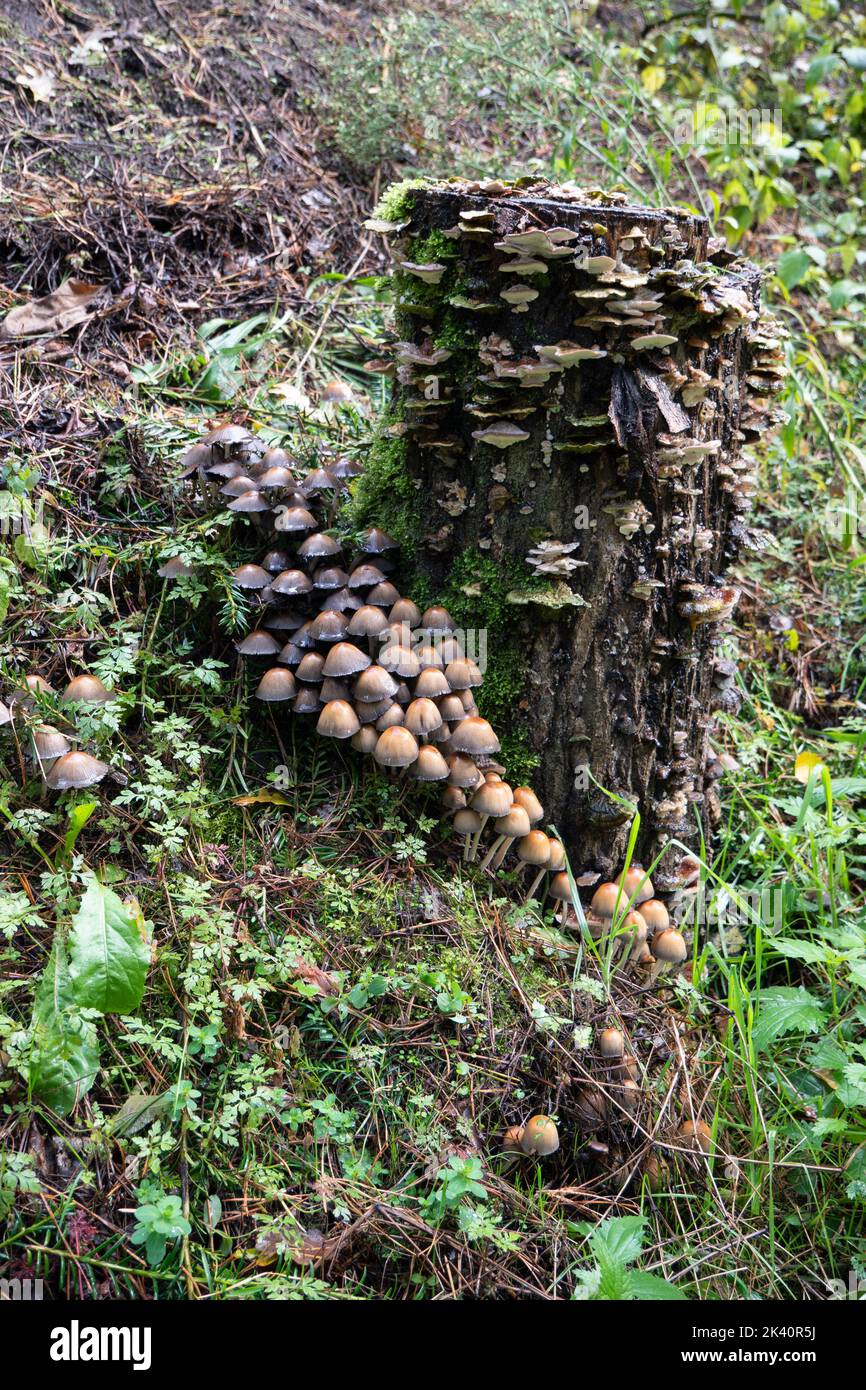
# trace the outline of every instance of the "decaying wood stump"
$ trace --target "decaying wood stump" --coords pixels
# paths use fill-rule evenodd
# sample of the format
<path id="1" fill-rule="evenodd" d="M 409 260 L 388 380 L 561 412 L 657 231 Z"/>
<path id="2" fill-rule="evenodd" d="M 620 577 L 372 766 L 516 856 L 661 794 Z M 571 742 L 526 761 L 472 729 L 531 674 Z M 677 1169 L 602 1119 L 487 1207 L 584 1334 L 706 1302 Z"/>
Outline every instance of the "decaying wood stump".
<path id="1" fill-rule="evenodd" d="M 518 565 L 526 576 L 507 593 L 525 672 L 525 695 L 515 713 L 540 761 L 535 782 L 577 868 L 613 872 L 621 861 L 632 805 L 641 812 L 640 858 L 647 865 L 672 837 L 697 846 L 704 809 L 704 769 L 713 709 L 736 698 L 719 647 L 722 624 L 738 600 L 723 574 L 750 537 L 744 519 L 756 481 L 746 445 L 765 432 L 782 375 L 778 325 L 759 319 L 760 271 L 710 239 L 704 219 L 684 212 L 628 206 L 623 197 L 563 188 L 451 182 L 407 189 L 393 208 L 398 221 L 369 223 L 388 238 L 393 256 L 397 335 L 386 368 L 395 375 L 390 434 L 405 445 L 404 466 L 412 484 L 400 505 L 416 538 L 414 563 L 441 591 L 457 559 L 475 549 L 505 570 Z M 652 877 L 660 889 L 676 887 L 678 852 L 668 852 Z"/>

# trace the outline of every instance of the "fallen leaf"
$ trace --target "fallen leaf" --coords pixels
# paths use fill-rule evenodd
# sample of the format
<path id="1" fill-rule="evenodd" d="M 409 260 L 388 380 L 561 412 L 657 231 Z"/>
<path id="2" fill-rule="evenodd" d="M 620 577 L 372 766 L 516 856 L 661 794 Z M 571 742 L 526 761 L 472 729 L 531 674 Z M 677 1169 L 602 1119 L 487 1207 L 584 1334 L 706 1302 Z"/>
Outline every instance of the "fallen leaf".
<path id="1" fill-rule="evenodd" d="M 298 977 L 306 982 L 315 986 L 322 995 L 331 996 L 338 993 L 338 987 L 331 977 L 314 964 L 307 961 L 298 955 L 292 963 L 292 968 Z"/>
<path id="2" fill-rule="evenodd" d="M 253 793 L 232 798 L 232 804 L 244 807 L 264 803 L 283 805 L 292 805 L 291 801 L 280 791 L 266 789 Z"/>
<path id="3" fill-rule="evenodd" d="M 32 67 L 27 67 L 23 72 L 16 75 L 15 80 L 18 85 L 27 89 L 30 93 L 34 102 L 49 102 L 55 93 L 57 84 L 56 76 L 50 70 L 38 70 Z"/>
<path id="4" fill-rule="evenodd" d="M 90 305 L 103 286 L 75 280 L 69 280 L 51 294 L 40 299 L 30 301 L 11 310 L 0 324 L 0 339 L 18 338 L 66 331 L 90 318 Z"/>

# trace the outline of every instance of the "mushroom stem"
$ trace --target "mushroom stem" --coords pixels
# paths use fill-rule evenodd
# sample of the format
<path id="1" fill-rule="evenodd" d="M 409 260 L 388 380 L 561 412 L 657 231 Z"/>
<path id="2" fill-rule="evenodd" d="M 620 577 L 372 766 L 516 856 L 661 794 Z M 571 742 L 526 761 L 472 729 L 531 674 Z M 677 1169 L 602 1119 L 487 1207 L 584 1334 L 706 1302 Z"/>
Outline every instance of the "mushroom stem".
<path id="1" fill-rule="evenodd" d="M 535 877 L 530 884 L 526 897 L 526 902 L 534 897 L 536 891 L 544 876 L 548 871 L 546 866 L 542 866 L 538 871 Z"/>
<path id="2" fill-rule="evenodd" d="M 497 869 L 502 866 L 515 841 L 513 836 L 503 837 L 504 842 L 500 847 L 493 863 L 493 868 Z"/>
<path id="3" fill-rule="evenodd" d="M 472 844 L 471 851 L 469 855 L 469 861 L 474 862 L 476 858 L 481 838 L 486 824 L 489 819 L 489 815 L 482 814 L 481 819 L 481 823 L 478 830 L 475 835 Z"/>
<path id="4" fill-rule="evenodd" d="M 463 862 L 469 862 L 470 856 L 470 849 L 473 836 L 468 832 L 464 837 Z"/>
<path id="5" fill-rule="evenodd" d="M 495 854 L 501 847 L 503 842 L 507 842 L 507 836 L 501 835 L 495 839 L 481 863 L 479 867 L 482 871 L 492 864 Z M 493 868 L 498 866 L 494 863 Z"/>

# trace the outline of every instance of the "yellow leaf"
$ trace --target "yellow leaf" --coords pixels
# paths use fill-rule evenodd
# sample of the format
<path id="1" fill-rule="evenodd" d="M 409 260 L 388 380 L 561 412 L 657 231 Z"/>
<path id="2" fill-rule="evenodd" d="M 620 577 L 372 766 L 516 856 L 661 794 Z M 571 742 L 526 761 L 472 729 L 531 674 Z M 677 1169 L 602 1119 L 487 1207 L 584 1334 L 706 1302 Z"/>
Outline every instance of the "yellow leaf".
<path id="1" fill-rule="evenodd" d="M 291 805 L 290 800 L 282 793 L 276 790 L 265 789 L 254 793 L 233 798 L 231 803 L 240 806 L 248 806 L 263 803 L 282 805 Z"/>
<path id="2" fill-rule="evenodd" d="M 821 769 L 824 765 L 820 756 L 813 752 L 803 751 L 797 755 L 795 763 L 794 774 L 796 779 L 805 786 L 813 769 Z"/>
<path id="3" fill-rule="evenodd" d="M 642 83 L 647 90 L 652 93 L 659 91 L 666 81 L 667 75 L 665 68 L 657 65 L 649 65 L 642 70 L 640 75 Z"/>

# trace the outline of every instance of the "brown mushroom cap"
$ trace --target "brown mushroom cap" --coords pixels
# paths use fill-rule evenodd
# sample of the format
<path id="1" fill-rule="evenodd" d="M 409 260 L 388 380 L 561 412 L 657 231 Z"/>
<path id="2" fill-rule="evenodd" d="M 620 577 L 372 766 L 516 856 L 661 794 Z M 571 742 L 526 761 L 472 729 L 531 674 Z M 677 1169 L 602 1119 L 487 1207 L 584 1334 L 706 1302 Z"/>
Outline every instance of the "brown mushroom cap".
<path id="1" fill-rule="evenodd" d="M 59 757 L 46 777 L 46 783 L 49 788 L 56 790 L 77 789 L 93 785 L 101 781 L 109 770 L 105 763 L 78 749 Z"/>
<path id="2" fill-rule="evenodd" d="M 325 661 L 323 671 L 325 675 L 339 678 L 355 674 L 368 668 L 371 664 L 371 658 L 351 643 L 341 642 L 334 645 L 329 652 Z"/>
<path id="3" fill-rule="evenodd" d="M 410 599 L 404 597 L 397 600 L 389 611 L 388 617 L 389 623 L 407 624 L 410 629 L 418 627 L 421 621 L 421 611 Z"/>
<path id="4" fill-rule="evenodd" d="M 553 877 L 550 883 L 548 891 L 550 896 L 559 901 L 570 903 L 572 902 L 572 893 L 567 872 L 558 872 Z"/>
<path id="5" fill-rule="evenodd" d="M 432 700 L 422 697 L 412 700 L 405 710 L 405 725 L 416 737 L 425 737 L 441 727 L 443 720 L 440 710 Z M 448 774 L 448 768 L 446 763 L 446 777 Z"/>
<path id="6" fill-rule="evenodd" d="M 362 552 L 369 554 L 380 554 L 399 549 L 399 543 L 381 528 L 371 527 L 362 534 L 359 547 Z"/>
<path id="7" fill-rule="evenodd" d="M 294 534 L 304 532 L 314 532 L 318 524 L 316 517 L 310 510 L 302 506 L 284 506 L 276 510 L 274 525 L 274 530 L 281 534 Z"/>
<path id="8" fill-rule="evenodd" d="M 602 1030 L 598 1037 L 599 1050 L 602 1056 L 609 1059 L 617 1059 L 623 1056 L 624 1050 L 624 1039 L 622 1033 L 617 1029 L 608 1027 Z"/>
<path id="9" fill-rule="evenodd" d="M 301 569 L 289 569 L 281 573 L 274 578 L 271 586 L 274 593 L 280 595 L 289 597 L 309 593 L 313 587 L 312 582 L 307 574 Z"/>
<path id="10" fill-rule="evenodd" d="M 375 722 L 375 727 L 378 732 L 383 732 L 388 728 L 405 724 L 404 710 L 400 704 L 394 701 Z"/>
<path id="11" fill-rule="evenodd" d="M 566 858 L 564 848 L 561 842 L 551 836 L 550 841 L 550 857 L 549 868 L 552 873 L 561 870 L 565 864 Z"/>
<path id="12" fill-rule="evenodd" d="M 392 701 L 399 685 L 383 667 L 372 664 L 359 674 L 352 688 L 353 699 L 362 703 L 377 703 L 385 700 Z"/>
<path id="13" fill-rule="evenodd" d="M 525 837 L 530 832 L 530 824 L 528 814 L 523 807 L 513 804 L 507 813 L 495 820 L 494 829 L 497 835 L 515 839 Z"/>
<path id="14" fill-rule="evenodd" d="M 318 719 L 316 729 L 320 735 L 342 739 L 350 738 L 360 731 L 361 725 L 351 704 L 342 700 L 334 700 L 325 704 Z"/>
<path id="15" fill-rule="evenodd" d="M 377 762 L 386 767 L 405 767 L 411 765 L 418 758 L 419 747 L 413 735 L 404 727 L 398 726 L 384 731 L 379 737 L 374 753 Z"/>
<path id="16" fill-rule="evenodd" d="M 657 899 L 652 898 L 640 904 L 638 911 L 647 923 L 650 932 L 659 932 L 667 929 L 670 925 L 670 919 L 668 911 L 664 903 Z"/>
<path id="17" fill-rule="evenodd" d="M 280 645 L 268 631 L 256 628 L 250 631 L 236 646 L 237 651 L 243 656 L 257 656 L 272 655 L 280 650 Z"/>
<path id="18" fill-rule="evenodd" d="M 343 700 L 351 703 L 350 692 L 345 682 L 331 677 L 324 677 L 319 688 L 319 697 L 324 705 L 334 700 Z"/>
<path id="19" fill-rule="evenodd" d="M 462 720 L 465 714 L 462 704 L 457 694 L 452 693 L 439 698 L 438 704 L 443 720 L 451 722 L 458 722 Z"/>
<path id="20" fill-rule="evenodd" d="M 388 625 L 386 617 L 380 608 L 368 604 L 362 606 L 355 611 L 348 625 L 348 633 L 354 637 L 377 637 L 387 630 Z"/>
<path id="21" fill-rule="evenodd" d="M 228 479 L 226 483 L 219 489 L 219 495 L 233 499 L 237 499 L 247 493 L 254 492 L 256 488 L 255 480 L 242 472 L 236 471 Z"/>
<path id="22" fill-rule="evenodd" d="M 654 897 L 654 889 L 650 878 L 639 864 L 633 863 L 625 873 L 620 876 L 620 880 L 626 900 L 633 899 L 636 906 Z"/>
<path id="23" fill-rule="evenodd" d="M 254 564 L 247 564 L 241 566 L 232 573 L 232 579 L 239 589 L 259 590 L 268 586 L 271 582 L 271 576 L 262 566 Z"/>
<path id="24" fill-rule="evenodd" d="M 348 587 L 353 590 L 366 588 L 370 589 L 379 584 L 385 582 L 386 576 L 378 566 L 370 563 L 360 563 L 352 572 L 348 580 Z"/>
<path id="25" fill-rule="evenodd" d="M 370 589 L 366 596 L 367 605 L 376 606 L 384 611 L 391 608 L 398 600 L 400 596 L 394 584 L 387 580 L 381 582 Z"/>
<path id="26" fill-rule="evenodd" d="M 343 640 L 346 636 L 348 629 L 348 621 L 343 613 L 335 610 L 323 610 L 311 621 L 310 634 L 316 642 L 327 644 Z"/>
<path id="27" fill-rule="evenodd" d="M 420 663 L 416 654 L 412 649 L 395 644 L 388 644 L 381 649 L 379 656 L 379 664 L 404 680 L 412 679 L 418 676 L 420 669 Z"/>
<path id="28" fill-rule="evenodd" d="M 295 481 L 291 471 L 279 465 L 274 465 L 264 470 L 257 478 L 258 489 L 263 492 L 274 490 L 283 490 L 294 487 Z"/>
<path id="29" fill-rule="evenodd" d="M 651 945 L 651 951 L 656 961 L 672 964 L 683 964 L 688 957 L 688 950 L 684 937 L 672 927 L 654 934 Z"/>
<path id="30" fill-rule="evenodd" d="M 345 570 L 338 566 L 329 565 L 320 567 L 316 570 L 313 583 L 316 590 L 321 592 L 332 593 L 341 592 L 346 586 L 348 577 Z"/>
<path id="31" fill-rule="evenodd" d="M 417 759 L 410 769 L 410 776 L 421 781 L 433 781 L 444 780 L 448 775 L 448 766 L 444 758 L 435 745 L 431 744 L 420 745 Z"/>
<path id="32" fill-rule="evenodd" d="M 374 751 L 378 741 L 378 733 L 373 725 L 364 725 L 354 734 L 351 740 L 352 747 L 361 753 L 369 755 Z"/>
<path id="33" fill-rule="evenodd" d="M 449 781 L 452 786 L 462 788 L 474 788 L 483 777 L 473 760 L 464 754 L 455 753 L 449 757 Z"/>
<path id="34" fill-rule="evenodd" d="M 463 752 L 474 756 L 491 754 L 500 751 L 500 743 L 489 723 L 483 718 L 470 716 L 460 722 L 452 733 L 452 746 L 456 752 Z"/>
<path id="35" fill-rule="evenodd" d="M 444 634 L 455 630 L 457 625 L 454 620 L 445 608 L 437 604 L 427 609 L 421 616 L 420 626 L 433 635 Z"/>
<path id="36" fill-rule="evenodd" d="M 514 789 L 514 802 L 523 807 L 527 812 L 531 826 L 536 824 L 544 817 L 544 809 L 539 799 L 531 788 L 524 786 L 520 786 Z"/>
<path id="37" fill-rule="evenodd" d="M 263 558 L 261 567 L 271 575 L 277 575 L 281 572 L 292 567 L 292 557 L 286 550 L 272 549 Z"/>
<path id="38" fill-rule="evenodd" d="M 590 909 L 596 916 L 601 918 L 612 919 L 618 906 L 621 914 L 627 904 L 627 897 L 617 884 L 610 882 L 604 882 L 597 888 L 591 900 Z"/>
<path id="39" fill-rule="evenodd" d="M 292 705 L 293 712 L 297 714 L 307 714 L 316 712 L 322 707 L 318 687 L 301 685 Z"/>
<path id="40" fill-rule="evenodd" d="M 482 819 L 478 812 L 467 806 L 455 814 L 453 821 L 453 826 L 458 833 L 466 835 L 477 833 L 482 824 Z"/>
<path id="41" fill-rule="evenodd" d="M 450 687 L 454 690 L 466 690 L 482 685 L 482 678 L 479 669 L 475 663 L 463 657 L 459 657 L 448 661 L 445 672 Z"/>
<path id="42" fill-rule="evenodd" d="M 251 490 L 245 492 L 240 496 L 229 502 L 227 510 L 234 513 L 249 514 L 267 512 L 271 510 L 271 503 L 256 490 Z"/>
<path id="43" fill-rule="evenodd" d="M 296 686 L 295 679 L 291 671 L 286 666 L 275 666 L 264 673 L 255 692 L 256 698 L 266 702 L 281 702 L 293 699 L 296 694 Z"/>
<path id="44" fill-rule="evenodd" d="M 504 782 L 489 783 L 485 781 L 473 794 L 470 801 L 471 806 L 482 815 L 490 816 L 498 818 L 506 815 L 511 808 L 513 801 L 511 788 Z"/>
<path id="45" fill-rule="evenodd" d="M 160 566 L 157 571 L 157 577 L 169 580 L 175 580 L 192 576 L 194 572 L 193 567 L 179 557 L 171 557 Z"/>
<path id="46" fill-rule="evenodd" d="M 706 1154 L 710 1152 L 712 1141 L 712 1132 L 711 1127 L 701 1120 L 695 1122 L 688 1118 L 680 1127 L 677 1132 L 677 1137 L 687 1143 L 689 1147 Z"/>
<path id="47" fill-rule="evenodd" d="M 531 830 L 519 840 L 516 849 L 518 857 L 521 861 L 536 867 L 542 867 L 548 865 L 550 857 L 550 841 L 544 832 L 536 830 Z"/>
<path id="48" fill-rule="evenodd" d="M 303 657 L 296 670 L 296 675 L 299 680 L 309 683 L 316 683 L 322 680 L 325 659 L 319 652 L 307 652 Z"/>
<path id="49" fill-rule="evenodd" d="M 298 556 L 305 561 L 312 561 L 326 559 L 331 559 L 341 553 L 342 549 L 340 542 L 326 533 L 320 532 L 314 532 L 301 543 L 298 548 Z"/>
<path id="50" fill-rule="evenodd" d="M 106 703 L 114 699 L 115 695 L 107 690 L 102 681 L 92 675 L 85 673 L 75 677 L 68 683 L 61 697 L 64 702 Z"/>
<path id="51" fill-rule="evenodd" d="M 521 1144 L 525 1128 L 521 1125 L 516 1125 L 508 1128 L 504 1131 L 502 1139 L 502 1147 L 505 1152 L 512 1153 L 519 1153 L 523 1152 Z"/>
<path id="52" fill-rule="evenodd" d="M 45 724 L 38 727 L 32 733 L 34 748 L 41 763 L 58 758 L 69 752 L 71 748 L 69 741 L 63 733 L 54 726 Z"/>
<path id="53" fill-rule="evenodd" d="M 465 809 L 467 804 L 465 794 L 460 788 L 450 786 L 446 786 L 442 794 L 441 803 L 446 812 L 453 813 Z"/>
<path id="54" fill-rule="evenodd" d="M 575 1099 L 575 1108 L 578 1125 L 583 1130 L 591 1133 L 602 1127 L 607 1117 L 607 1103 L 604 1095 L 597 1087 L 589 1085 L 584 1087 L 579 1090 Z"/>
<path id="55" fill-rule="evenodd" d="M 556 1152 L 559 1147 L 559 1135 L 554 1121 L 545 1115 L 534 1115 L 525 1124 L 520 1141 L 520 1146 L 523 1153 L 538 1157 L 546 1157 Z"/>
<path id="56" fill-rule="evenodd" d="M 380 701 L 372 702 L 357 702 L 355 709 L 361 724 L 377 724 L 380 718 L 391 710 L 395 702 L 388 697 Z"/>
<path id="57" fill-rule="evenodd" d="M 450 692 L 450 687 L 443 671 L 431 666 L 422 668 L 416 679 L 415 690 L 415 696 L 428 698 L 434 700 Z"/>

